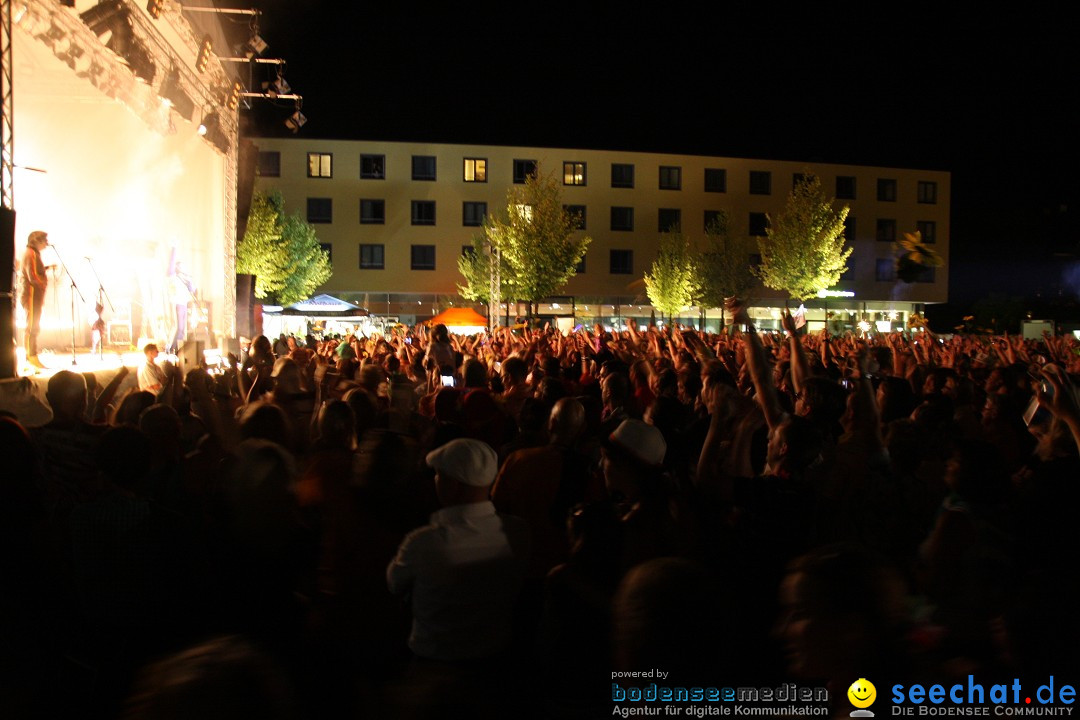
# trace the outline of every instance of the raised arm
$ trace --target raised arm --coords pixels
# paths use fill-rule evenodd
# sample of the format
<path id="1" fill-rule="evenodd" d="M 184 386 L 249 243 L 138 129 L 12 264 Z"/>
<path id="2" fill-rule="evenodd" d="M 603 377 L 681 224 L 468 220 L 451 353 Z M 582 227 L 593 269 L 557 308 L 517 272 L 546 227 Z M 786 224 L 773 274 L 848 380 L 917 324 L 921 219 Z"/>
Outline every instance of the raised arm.
<path id="1" fill-rule="evenodd" d="M 763 346 L 742 300 L 733 297 L 726 302 L 728 311 L 732 313 L 735 323 L 743 325 L 746 342 L 745 355 L 749 373 L 754 385 L 757 399 L 770 429 L 779 426 L 785 417 L 779 401 L 777 391 L 773 383 L 766 360 Z"/>

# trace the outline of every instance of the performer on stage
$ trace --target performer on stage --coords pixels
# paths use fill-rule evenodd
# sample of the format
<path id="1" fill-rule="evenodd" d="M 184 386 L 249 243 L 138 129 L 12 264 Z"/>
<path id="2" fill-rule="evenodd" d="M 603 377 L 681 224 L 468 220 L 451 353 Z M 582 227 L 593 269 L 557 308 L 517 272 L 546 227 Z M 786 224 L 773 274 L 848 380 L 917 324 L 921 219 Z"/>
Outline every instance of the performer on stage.
<path id="1" fill-rule="evenodd" d="M 25 349 L 27 362 L 38 368 L 44 367 L 38 359 L 38 347 L 37 343 L 47 283 L 46 269 L 41 257 L 41 252 L 48 244 L 47 232 L 38 230 L 30 233 L 22 259 L 20 271 L 22 282 L 21 302 L 26 313 Z"/>
<path id="2" fill-rule="evenodd" d="M 176 260 L 172 265 L 172 272 L 170 272 L 168 290 L 170 298 L 175 310 L 176 331 L 168 350 L 169 354 L 176 354 L 186 337 L 188 303 L 194 299 L 196 287 L 191 277 L 184 270 L 183 264 Z"/>

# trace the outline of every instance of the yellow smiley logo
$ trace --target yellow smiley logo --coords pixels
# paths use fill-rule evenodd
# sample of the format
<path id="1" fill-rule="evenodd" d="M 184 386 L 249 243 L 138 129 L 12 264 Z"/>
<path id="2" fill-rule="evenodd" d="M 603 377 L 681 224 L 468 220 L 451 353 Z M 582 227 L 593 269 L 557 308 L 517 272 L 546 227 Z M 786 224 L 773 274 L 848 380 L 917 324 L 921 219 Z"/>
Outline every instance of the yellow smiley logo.
<path id="1" fill-rule="evenodd" d="M 876 689 L 874 685 L 864 678 L 860 678 L 851 684 L 848 690 L 848 698 L 852 705 L 857 708 L 866 708 L 872 705 L 876 698 Z"/>

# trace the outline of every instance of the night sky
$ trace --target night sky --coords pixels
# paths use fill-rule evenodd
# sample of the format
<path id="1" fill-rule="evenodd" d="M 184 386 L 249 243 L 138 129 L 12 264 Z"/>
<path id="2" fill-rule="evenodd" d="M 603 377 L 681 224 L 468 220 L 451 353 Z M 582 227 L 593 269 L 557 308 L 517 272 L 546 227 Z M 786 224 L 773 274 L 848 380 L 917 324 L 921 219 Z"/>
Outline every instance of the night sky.
<path id="1" fill-rule="evenodd" d="M 1077 79 L 1074 43 L 1056 40 L 1055 19 L 983 18 L 957 20 L 900 15 L 875 7 L 876 16 L 847 15 L 823 6 L 801 16 L 721 6 L 690 12 L 677 3 L 663 3 L 650 11 L 527 3 L 490 13 L 471 3 L 433 12 L 411 5 L 262 0 L 261 35 L 271 44 L 265 56 L 286 58 L 288 82 L 304 97 L 305 137 L 462 142 L 632 150 L 938 169 L 952 171 L 950 294 L 957 311 L 990 291 L 1032 296 L 1076 296 L 1080 290 L 1075 223 L 1077 111 L 1073 108 Z M 247 114 L 255 132 L 285 134 L 281 121 L 292 109 L 262 103 Z M 1065 280 L 1071 268 L 1076 276 L 1072 287 Z"/>

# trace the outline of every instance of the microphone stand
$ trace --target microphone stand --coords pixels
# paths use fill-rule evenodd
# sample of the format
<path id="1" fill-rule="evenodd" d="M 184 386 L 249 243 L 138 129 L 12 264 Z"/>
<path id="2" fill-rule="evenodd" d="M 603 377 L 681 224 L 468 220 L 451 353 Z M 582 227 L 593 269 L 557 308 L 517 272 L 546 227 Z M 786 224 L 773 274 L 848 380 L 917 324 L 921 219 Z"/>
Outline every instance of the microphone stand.
<path id="1" fill-rule="evenodd" d="M 85 299 L 78 287 L 74 277 L 70 272 L 66 264 L 55 245 L 50 245 L 60 262 L 61 266 L 69 279 L 72 290 L 71 297 L 71 340 L 72 366 L 77 366 L 76 353 L 75 320 L 75 295 L 77 294 L 80 300 L 85 304 Z"/>
<path id="2" fill-rule="evenodd" d="M 98 302 L 99 306 L 103 297 L 108 302 L 110 312 L 115 315 L 115 309 L 104 287 L 93 263 L 92 257 L 85 257 L 98 283 Z M 104 333 L 101 333 L 98 346 L 99 354 L 99 360 L 103 360 Z M 99 312 L 98 319 L 102 319 Z"/>

